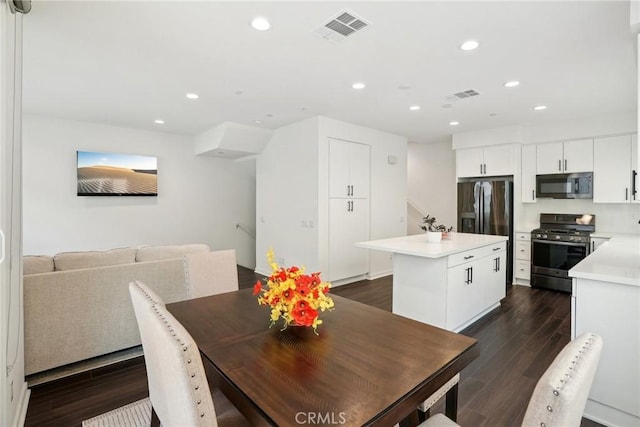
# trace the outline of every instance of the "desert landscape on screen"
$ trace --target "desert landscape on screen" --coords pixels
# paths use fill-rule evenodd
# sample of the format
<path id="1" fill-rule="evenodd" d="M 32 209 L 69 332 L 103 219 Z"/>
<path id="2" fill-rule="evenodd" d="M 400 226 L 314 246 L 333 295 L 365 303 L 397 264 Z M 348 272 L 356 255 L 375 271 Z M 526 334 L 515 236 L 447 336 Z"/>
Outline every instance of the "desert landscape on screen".
<path id="1" fill-rule="evenodd" d="M 142 170 L 142 171 L 125 168 L 109 166 L 98 166 L 78 167 L 77 172 L 77 195 L 107 194 L 157 195 L 157 170 Z"/>

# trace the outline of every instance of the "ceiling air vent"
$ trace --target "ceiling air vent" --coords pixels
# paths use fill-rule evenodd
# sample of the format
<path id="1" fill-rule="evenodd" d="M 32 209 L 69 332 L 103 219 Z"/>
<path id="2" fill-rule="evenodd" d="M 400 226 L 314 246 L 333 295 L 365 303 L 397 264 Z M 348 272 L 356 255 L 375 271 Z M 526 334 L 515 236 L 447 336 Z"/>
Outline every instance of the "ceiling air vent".
<path id="1" fill-rule="evenodd" d="M 479 93 L 474 90 L 467 90 L 465 91 L 464 91 L 453 94 L 453 98 L 454 97 L 458 99 L 462 99 L 471 97 L 479 95 Z"/>
<path id="2" fill-rule="evenodd" d="M 314 31 L 315 34 L 327 40 L 336 42 L 341 41 L 354 34 L 368 27 L 370 24 L 362 18 L 349 11 L 343 11 L 323 25 L 323 26 Z"/>

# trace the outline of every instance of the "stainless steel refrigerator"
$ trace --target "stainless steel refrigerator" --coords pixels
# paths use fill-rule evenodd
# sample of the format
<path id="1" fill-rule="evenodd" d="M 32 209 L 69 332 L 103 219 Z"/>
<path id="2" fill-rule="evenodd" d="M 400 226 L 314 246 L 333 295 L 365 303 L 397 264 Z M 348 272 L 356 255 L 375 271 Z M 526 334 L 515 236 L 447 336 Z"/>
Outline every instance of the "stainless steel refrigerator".
<path id="1" fill-rule="evenodd" d="M 508 236 L 507 257 L 507 286 L 511 285 L 513 278 L 513 183 L 511 179 L 502 178 L 494 180 L 471 180 L 458 183 L 458 222 L 457 232 Z"/>

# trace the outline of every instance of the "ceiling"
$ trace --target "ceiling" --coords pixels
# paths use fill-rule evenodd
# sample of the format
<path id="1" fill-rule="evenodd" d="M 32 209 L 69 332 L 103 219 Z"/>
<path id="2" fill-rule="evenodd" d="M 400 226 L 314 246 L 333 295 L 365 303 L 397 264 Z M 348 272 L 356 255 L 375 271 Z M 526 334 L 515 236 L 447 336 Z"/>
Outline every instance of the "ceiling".
<path id="1" fill-rule="evenodd" d="M 629 1 L 543 1 L 461 2 L 457 1 L 289 2 L 88 1 L 37 1 L 24 20 L 23 105 L 25 113 L 59 117 L 194 136 L 227 121 L 273 129 L 317 114 L 398 134 L 418 143 L 446 140 L 453 133 L 521 124 L 526 125 L 627 113 L 636 109 L 636 42 L 629 26 Z M 339 42 L 331 42 L 313 33 L 345 9 L 369 22 L 369 27 Z M 248 24 L 256 16 L 268 17 L 272 29 L 259 33 Z M 469 39 L 478 40 L 479 49 L 463 52 L 458 45 Z M 452 100 L 449 96 L 472 88 L 479 96 Z M 518 80 L 521 84 L 513 89 L 504 87 L 505 81 Z M 350 86 L 357 81 L 367 84 L 364 90 L 355 90 Z M 197 101 L 185 98 L 188 91 L 199 94 Z M 545 111 L 532 110 L 539 103 L 549 106 Z M 419 105 L 421 110 L 409 111 L 410 105 Z M 153 123 L 158 117 L 166 122 L 162 125 Z"/>

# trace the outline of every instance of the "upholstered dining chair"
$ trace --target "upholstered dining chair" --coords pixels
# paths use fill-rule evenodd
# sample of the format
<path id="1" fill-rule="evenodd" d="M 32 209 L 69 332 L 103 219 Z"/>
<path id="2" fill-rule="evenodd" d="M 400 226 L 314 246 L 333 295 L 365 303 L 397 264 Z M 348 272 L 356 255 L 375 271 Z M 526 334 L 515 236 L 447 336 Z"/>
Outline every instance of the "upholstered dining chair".
<path id="1" fill-rule="evenodd" d="M 168 312 L 163 304 L 152 297 L 152 292 L 143 282 L 133 282 L 128 286 L 140 332 L 148 378 L 149 396 L 153 408 L 151 426 L 160 425 L 167 427 L 192 426 L 197 427 L 238 426 L 249 425 L 248 421 L 228 401 L 224 418 L 218 417 L 198 347 L 184 327 Z M 214 393 L 223 398 L 222 393 Z"/>
<path id="2" fill-rule="evenodd" d="M 522 427 L 580 427 L 582 416 L 600 357 L 603 344 L 600 336 L 592 333 L 584 333 L 573 340 L 562 349 L 539 380 L 534 390 L 522 422 Z M 442 414 L 436 414 L 425 421 L 418 427 L 454 427 L 458 425 Z"/>
<path id="3" fill-rule="evenodd" d="M 192 298 L 202 297 L 227 292 L 234 291 L 239 289 L 237 263 L 235 250 L 218 250 L 220 251 L 200 252 L 188 254 L 184 257 L 184 269 L 188 295 Z"/>

